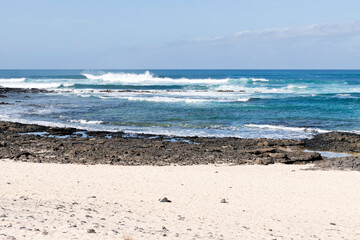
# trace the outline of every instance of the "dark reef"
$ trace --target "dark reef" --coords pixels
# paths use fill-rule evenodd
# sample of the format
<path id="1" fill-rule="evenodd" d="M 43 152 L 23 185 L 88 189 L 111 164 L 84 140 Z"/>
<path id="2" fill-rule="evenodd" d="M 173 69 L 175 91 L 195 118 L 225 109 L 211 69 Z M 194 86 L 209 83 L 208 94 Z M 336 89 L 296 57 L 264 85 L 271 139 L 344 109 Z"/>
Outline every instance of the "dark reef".
<path id="1" fill-rule="evenodd" d="M 132 136 L 122 132 L 94 132 L 71 128 L 58 128 L 35 125 L 6 122 L 0 122 L 0 158 L 34 162 L 72 163 L 87 164 L 141 165 L 157 165 L 161 166 L 174 164 L 181 165 L 206 164 L 261 164 L 266 165 L 275 163 L 294 164 L 316 163 L 317 168 L 324 168 L 360 170 L 360 156 L 328 159 L 315 152 L 304 152 L 302 149 L 360 153 L 360 135 L 348 133 L 334 133 L 320 134 L 311 139 L 301 140 L 277 139 L 255 139 L 187 137 L 183 138 L 140 134 Z"/>

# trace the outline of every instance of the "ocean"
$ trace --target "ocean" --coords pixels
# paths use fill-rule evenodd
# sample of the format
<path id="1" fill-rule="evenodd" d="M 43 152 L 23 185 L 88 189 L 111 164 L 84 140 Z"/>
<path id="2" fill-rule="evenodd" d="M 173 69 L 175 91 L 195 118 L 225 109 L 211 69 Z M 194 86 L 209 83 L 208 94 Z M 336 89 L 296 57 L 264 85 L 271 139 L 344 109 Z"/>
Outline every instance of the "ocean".
<path id="1" fill-rule="evenodd" d="M 286 138 L 295 139 L 308 138 L 315 134 L 333 131 L 342 131 L 360 133 L 360 70 L 0 70 L 0 86 L 15 88 L 36 88 L 52 90 L 52 93 L 12 93 L 10 97 L 0 99 L 4 104 L 0 104 L 0 120 L 63 127 L 73 127 L 90 130 L 103 131 L 123 131 L 129 133 L 141 133 L 183 136 L 237 137 L 246 138 Z"/>

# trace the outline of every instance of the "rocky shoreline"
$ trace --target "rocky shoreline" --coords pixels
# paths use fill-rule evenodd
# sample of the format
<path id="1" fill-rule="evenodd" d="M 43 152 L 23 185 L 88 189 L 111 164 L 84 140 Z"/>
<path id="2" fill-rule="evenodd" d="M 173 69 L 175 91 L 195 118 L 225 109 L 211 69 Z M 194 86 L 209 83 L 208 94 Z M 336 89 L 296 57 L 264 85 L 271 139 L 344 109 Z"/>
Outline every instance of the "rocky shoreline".
<path id="1" fill-rule="evenodd" d="M 352 153 L 360 153 L 360 135 L 349 133 L 334 132 L 316 135 L 311 139 L 298 140 L 282 139 L 255 139 L 187 137 L 183 138 L 143 134 L 131 135 L 121 132 L 95 132 L 72 128 L 58 128 L 29 124 L 24 124 L 8 122 L 0 122 L 0 159 L 11 159 L 16 161 L 37 162 L 89 164 L 134 165 L 155 165 L 159 166 L 172 165 L 217 164 L 231 164 L 235 165 L 246 164 L 257 164 L 266 165 L 275 163 L 298 164 L 315 163 L 314 169 L 325 169 L 360 170 L 360 156 L 355 156 L 329 159 L 316 152 L 302 151 L 305 149 L 313 151 L 328 151 Z"/>
<path id="2" fill-rule="evenodd" d="M 58 128 L 42 126 L 31 124 L 24 124 L 8 122 L 0 122 L 0 159 L 11 159 L 17 161 L 62 163 L 93 164 L 136 165 L 156 165 L 160 166 L 169 165 L 220 164 L 259 164 L 266 165 L 275 163 L 298 164 L 315 163 L 314 169 L 325 169 L 360 170 L 360 135 L 351 133 L 335 132 L 319 134 L 310 139 L 297 140 L 283 139 L 255 139 L 200 137 L 186 137 L 182 138 L 157 135 L 150 135 L 142 134 L 132 135 L 121 132 L 95 132 L 72 128 Z M 0 88 L 0 98 L 9 98 L 12 94 L 27 93 L 50 93 L 51 91 L 39 89 Z M 346 157 L 329 159 L 319 153 L 304 151 L 305 149 L 312 151 L 324 151 L 350 153 L 355 155 Z M 2 101 L 0 104 L 11 104 Z"/>

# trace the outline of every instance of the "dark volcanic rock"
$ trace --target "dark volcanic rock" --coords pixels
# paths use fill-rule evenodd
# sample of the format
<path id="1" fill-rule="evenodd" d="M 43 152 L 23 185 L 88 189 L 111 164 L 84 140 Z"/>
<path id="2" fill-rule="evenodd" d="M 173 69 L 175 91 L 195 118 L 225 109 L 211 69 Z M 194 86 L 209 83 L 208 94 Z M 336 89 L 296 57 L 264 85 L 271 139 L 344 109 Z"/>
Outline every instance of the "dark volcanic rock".
<path id="1" fill-rule="evenodd" d="M 360 156 L 348 156 L 350 157 L 345 157 L 332 159 L 328 159 L 325 161 L 320 162 L 315 164 L 314 167 L 314 169 L 326 169 L 345 170 L 351 170 L 360 171 Z"/>
<path id="2" fill-rule="evenodd" d="M 304 140 L 305 148 L 312 150 L 318 150 L 338 152 L 355 152 L 360 153 L 360 135 L 354 133 L 334 132 L 329 133 L 319 134 L 314 136 L 313 138 Z"/>
<path id="3" fill-rule="evenodd" d="M 53 92 L 48 90 L 42 89 L 30 88 L 5 88 L 0 86 L 0 93 L 1 95 L 6 97 L 6 94 L 13 93 L 48 93 Z"/>
<path id="4" fill-rule="evenodd" d="M 311 163 L 317 161 L 322 160 L 322 156 L 319 153 L 315 152 L 302 152 L 299 151 L 295 152 L 291 152 L 287 153 L 286 158 L 281 159 L 280 158 L 278 162 L 287 164 L 291 164 L 295 163 L 302 164 Z"/>
<path id="5" fill-rule="evenodd" d="M 75 128 L 63 128 L 51 127 L 45 130 L 47 131 L 47 132 L 53 135 L 61 136 L 72 135 L 73 133 L 79 131 Z"/>
<path id="6" fill-rule="evenodd" d="M 107 132 L 90 132 L 72 128 L 57 128 L 6 122 L 0 122 L 0 158 L 7 158 L 19 161 L 89 164 L 136 165 L 156 165 L 160 166 L 173 164 L 180 165 L 207 164 L 259 164 L 266 165 L 275 163 L 292 164 L 320 163 L 325 161 L 320 154 L 315 152 L 304 152 L 301 150 L 310 145 L 314 148 L 320 144 L 313 139 L 309 140 L 263 139 L 217 138 L 190 137 L 173 139 L 165 136 L 141 135 L 130 135 L 120 132 L 115 133 Z M 330 137 L 321 136 L 321 146 L 330 148 L 334 145 Z M 359 135 L 346 135 L 346 139 L 353 144 L 358 144 L 352 141 L 357 139 Z M 47 132 L 46 136 L 32 135 L 31 132 Z M 85 137 L 75 132 L 83 131 Z M 337 136 L 334 141 L 339 141 Z M 337 164 L 345 164 L 343 161 Z"/>
<path id="7" fill-rule="evenodd" d="M 39 132 L 45 131 L 49 128 L 47 127 L 37 125 L 29 124 L 14 123 L 8 122 L 1 122 L 0 120 L 0 132 L 6 132 L 6 134 L 17 133 L 37 132 Z"/>

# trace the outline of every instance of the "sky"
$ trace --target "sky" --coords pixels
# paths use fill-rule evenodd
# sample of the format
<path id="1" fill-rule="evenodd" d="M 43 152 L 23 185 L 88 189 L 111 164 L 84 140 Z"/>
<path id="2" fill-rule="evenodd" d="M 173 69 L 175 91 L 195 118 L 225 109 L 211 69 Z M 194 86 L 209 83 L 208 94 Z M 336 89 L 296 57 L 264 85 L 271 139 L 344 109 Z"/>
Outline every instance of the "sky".
<path id="1" fill-rule="evenodd" d="M 360 69 L 360 0 L 355 0 L 271 0 L 134 0 L 130 1 L 112 0 L 0 0 L 0 69 L 152 69 Z"/>

